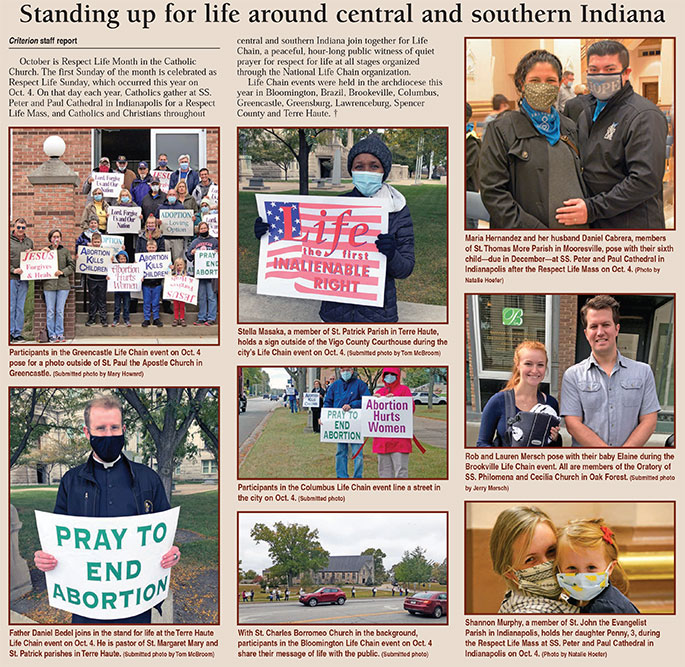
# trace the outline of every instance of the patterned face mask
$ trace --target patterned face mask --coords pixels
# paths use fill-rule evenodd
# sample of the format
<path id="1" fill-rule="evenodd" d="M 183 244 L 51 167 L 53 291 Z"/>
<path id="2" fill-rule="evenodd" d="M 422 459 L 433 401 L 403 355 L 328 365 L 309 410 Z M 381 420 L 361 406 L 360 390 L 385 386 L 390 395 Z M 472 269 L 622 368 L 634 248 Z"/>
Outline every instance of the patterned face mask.
<path id="1" fill-rule="evenodd" d="M 539 82 L 533 82 L 524 84 L 524 97 L 530 106 L 534 109 L 540 111 L 548 111 L 553 103 L 555 102 L 558 96 L 559 87 L 549 83 Z"/>
<path id="2" fill-rule="evenodd" d="M 558 597 L 562 592 L 554 572 L 555 566 L 552 561 L 548 561 L 522 570 L 514 570 L 519 589 L 529 594 L 553 599 Z"/>
<path id="3" fill-rule="evenodd" d="M 612 568 L 610 563 L 605 572 L 597 573 L 579 573 L 573 574 L 559 573 L 556 575 L 558 582 L 565 592 L 573 598 L 582 601 L 588 601 L 593 599 L 601 593 L 609 584 L 609 579 Z"/>

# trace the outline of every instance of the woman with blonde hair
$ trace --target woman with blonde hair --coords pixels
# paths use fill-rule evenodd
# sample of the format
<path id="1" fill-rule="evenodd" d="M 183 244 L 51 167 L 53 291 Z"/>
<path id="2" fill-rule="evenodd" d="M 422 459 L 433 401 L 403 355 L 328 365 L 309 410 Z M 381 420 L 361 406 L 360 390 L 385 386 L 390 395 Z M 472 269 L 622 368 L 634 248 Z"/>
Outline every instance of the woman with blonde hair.
<path id="1" fill-rule="evenodd" d="M 516 440 L 517 433 L 511 428 L 510 419 L 521 412 L 535 412 L 558 416 L 560 406 L 555 398 L 542 392 L 539 387 L 545 377 L 548 361 L 546 349 L 542 343 L 532 340 L 524 340 L 517 347 L 514 353 L 512 374 L 504 389 L 490 398 L 483 411 L 477 443 L 478 447 L 507 446 L 520 446 Z M 559 425 L 550 427 L 548 442 L 540 443 L 544 446 L 560 446 Z"/>
<path id="2" fill-rule="evenodd" d="M 557 544 L 556 530 L 550 517 L 536 506 L 516 506 L 502 511 L 497 518 L 490 537 L 490 553 L 494 571 L 504 579 L 508 589 L 498 613 L 578 613 L 578 608 L 558 598 L 562 590 L 557 581 L 555 559 Z"/>
<path id="3" fill-rule="evenodd" d="M 557 556 L 558 582 L 571 602 L 577 605 L 582 613 L 640 613 L 636 606 L 626 597 L 629 589 L 628 577 L 619 562 L 618 546 L 614 534 L 601 518 L 589 520 L 572 520 L 558 532 Z"/>

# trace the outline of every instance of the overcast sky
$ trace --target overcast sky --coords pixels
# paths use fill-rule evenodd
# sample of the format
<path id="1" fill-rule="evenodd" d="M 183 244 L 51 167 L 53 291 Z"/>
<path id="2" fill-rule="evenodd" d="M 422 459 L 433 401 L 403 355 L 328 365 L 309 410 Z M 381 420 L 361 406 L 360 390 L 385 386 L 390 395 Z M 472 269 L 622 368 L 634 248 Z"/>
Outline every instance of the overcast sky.
<path id="1" fill-rule="evenodd" d="M 446 556 L 446 513 L 340 513 L 265 513 L 261 514 L 239 513 L 239 555 L 243 569 L 253 569 L 259 572 L 273 564 L 268 554 L 268 545 L 262 541 L 256 545 L 249 534 L 255 523 L 263 523 L 272 528 L 276 522 L 304 524 L 311 529 L 318 529 L 320 544 L 332 555 L 358 555 L 364 550 L 370 547 L 382 549 L 387 555 L 383 562 L 386 570 L 401 560 L 405 551 L 410 551 L 419 546 L 426 550 L 426 556 L 429 560 L 442 562 Z"/>

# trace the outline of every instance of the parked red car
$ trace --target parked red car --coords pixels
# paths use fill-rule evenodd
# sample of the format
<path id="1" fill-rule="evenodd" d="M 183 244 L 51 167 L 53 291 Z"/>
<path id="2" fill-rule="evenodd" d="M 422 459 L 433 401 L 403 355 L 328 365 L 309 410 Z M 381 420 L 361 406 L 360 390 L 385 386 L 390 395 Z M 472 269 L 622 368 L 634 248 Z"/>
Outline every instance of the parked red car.
<path id="1" fill-rule="evenodd" d="M 415 594 L 411 597 L 404 600 L 404 609 L 408 611 L 412 615 L 417 613 L 431 615 L 435 618 L 440 618 L 447 613 L 447 592 L 430 591 L 428 592 L 420 592 Z"/>
<path id="2" fill-rule="evenodd" d="M 327 603 L 343 605 L 346 600 L 346 595 L 344 591 L 337 587 L 327 587 L 322 587 L 311 593 L 307 593 L 299 597 L 299 603 L 313 607 L 319 604 Z"/>

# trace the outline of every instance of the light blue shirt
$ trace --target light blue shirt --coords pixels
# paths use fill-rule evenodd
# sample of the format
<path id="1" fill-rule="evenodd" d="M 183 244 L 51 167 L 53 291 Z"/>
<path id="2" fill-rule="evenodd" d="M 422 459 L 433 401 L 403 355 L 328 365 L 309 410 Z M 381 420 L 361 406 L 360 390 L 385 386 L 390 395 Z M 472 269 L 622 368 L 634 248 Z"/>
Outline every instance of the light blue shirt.
<path id="1" fill-rule="evenodd" d="M 610 376 L 604 372 L 592 354 L 585 360 L 568 368 L 563 375 L 561 394 L 561 416 L 577 416 L 609 446 L 619 447 L 623 445 L 638 424 L 640 416 L 660 411 L 653 373 L 649 365 L 631 360 L 617 352 L 617 359 Z M 573 439 L 572 446 L 581 446 Z"/>

